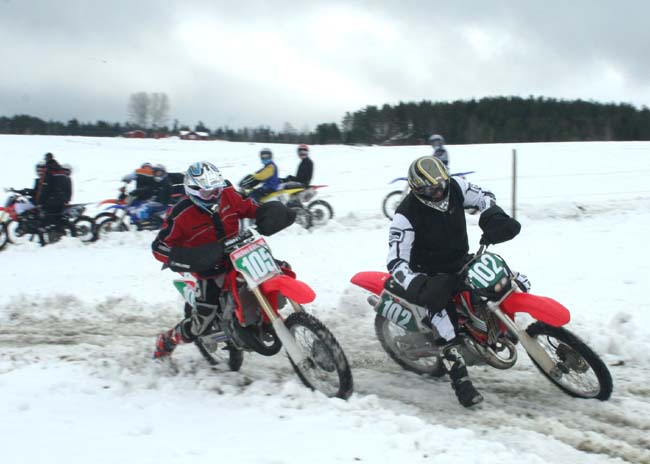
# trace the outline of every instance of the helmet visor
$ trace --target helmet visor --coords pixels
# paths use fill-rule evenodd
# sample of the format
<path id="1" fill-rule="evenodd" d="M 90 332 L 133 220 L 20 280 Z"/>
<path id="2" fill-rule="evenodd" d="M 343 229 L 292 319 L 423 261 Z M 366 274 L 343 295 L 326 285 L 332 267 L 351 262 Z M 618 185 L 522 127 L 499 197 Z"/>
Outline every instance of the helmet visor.
<path id="1" fill-rule="evenodd" d="M 188 186 L 195 192 L 197 196 L 203 200 L 209 201 L 212 200 L 217 200 L 220 198 L 224 188 L 220 186 L 209 189 L 202 188 L 198 186 Z"/>
<path id="2" fill-rule="evenodd" d="M 427 185 L 418 187 L 414 189 L 415 194 L 425 200 L 436 202 L 438 202 L 446 198 L 447 194 L 449 190 L 449 183 L 445 180 L 441 180 L 435 185 Z"/>

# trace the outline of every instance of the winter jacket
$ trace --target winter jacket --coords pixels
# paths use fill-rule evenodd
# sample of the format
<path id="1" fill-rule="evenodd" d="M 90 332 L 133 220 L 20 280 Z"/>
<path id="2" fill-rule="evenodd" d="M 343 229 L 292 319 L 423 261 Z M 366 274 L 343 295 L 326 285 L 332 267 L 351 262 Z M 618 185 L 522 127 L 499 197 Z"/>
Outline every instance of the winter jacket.
<path id="1" fill-rule="evenodd" d="M 262 182 L 262 186 L 259 188 L 263 188 L 269 191 L 275 191 L 278 189 L 280 182 L 278 174 L 278 170 L 277 166 L 274 162 L 270 161 L 261 169 L 257 171 L 252 175 L 255 180 Z"/>
<path id="2" fill-rule="evenodd" d="M 306 157 L 301 160 L 297 170 L 296 176 L 289 176 L 285 179 L 288 181 L 292 181 L 299 182 L 305 185 L 305 186 L 309 186 L 313 175 L 313 161 L 308 157 Z"/>
<path id="3" fill-rule="evenodd" d="M 249 199 L 245 200 L 231 187 L 226 187 L 223 191 L 217 214 L 211 214 L 193 203 L 189 198 L 185 197 L 173 207 L 152 245 L 153 254 L 156 259 L 170 266 L 174 270 L 192 272 L 197 273 L 200 278 L 218 274 L 218 269 L 225 265 L 224 257 L 219 254 L 219 241 L 225 238 L 231 238 L 237 236 L 239 232 L 239 220 L 243 218 L 254 218 L 258 207 Z"/>

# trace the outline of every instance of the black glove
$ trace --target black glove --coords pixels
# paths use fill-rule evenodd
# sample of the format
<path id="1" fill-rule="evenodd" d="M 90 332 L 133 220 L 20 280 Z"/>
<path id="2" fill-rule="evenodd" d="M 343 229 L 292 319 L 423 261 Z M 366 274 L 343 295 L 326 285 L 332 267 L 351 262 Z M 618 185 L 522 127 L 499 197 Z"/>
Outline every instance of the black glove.
<path id="1" fill-rule="evenodd" d="M 452 274 L 447 274 L 441 273 L 433 276 L 419 275 L 414 278 L 409 285 L 406 292 L 406 299 L 411 302 L 431 309 L 435 311 L 443 309 L 446 305 L 459 283 L 459 276 Z"/>
<path id="2" fill-rule="evenodd" d="M 189 248 L 181 247 L 175 247 L 171 249 L 169 257 L 169 267 L 172 271 L 179 272 L 191 272 L 202 273 L 213 270 L 219 267 L 223 261 L 224 257 L 224 244 L 220 241 L 210 243 L 196 247 Z"/>
<path id="3" fill-rule="evenodd" d="M 493 205 L 482 213 L 479 220 L 479 225 L 484 232 L 479 243 L 484 245 L 501 243 L 512 239 L 520 232 L 521 224 L 517 221 L 509 216 L 497 205 Z"/>
<path id="4" fill-rule="evenodd" d="M 269 236 L 291 225 L 295 220 L 297 213 L 278 201 L 270 201 L 259 206 L 256 211 L 255 221 L 256 223 L 258 232 L 263 235 Z"/>
<path id="5" fill-rule="evenodd" d="M 246 176 L 239 182 L 239 187 L 243 189 L 250 189 L 257 185 L 260 181 L 254 178 L 252 174 L 250 174 Z"/>

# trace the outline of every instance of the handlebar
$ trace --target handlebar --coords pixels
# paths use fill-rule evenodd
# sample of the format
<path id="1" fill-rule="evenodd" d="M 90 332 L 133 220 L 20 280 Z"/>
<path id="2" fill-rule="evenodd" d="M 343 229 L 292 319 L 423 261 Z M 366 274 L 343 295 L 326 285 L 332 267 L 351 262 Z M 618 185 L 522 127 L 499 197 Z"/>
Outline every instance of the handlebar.
<path id="1" fill-rule="evenodd" d="M 256 231 L 251 228 L 245 230 L 239 236 L 224 241 L 224 250 L 226 253 L 230 253 L 243 244 L 252 241 L 256 235 Z"/>

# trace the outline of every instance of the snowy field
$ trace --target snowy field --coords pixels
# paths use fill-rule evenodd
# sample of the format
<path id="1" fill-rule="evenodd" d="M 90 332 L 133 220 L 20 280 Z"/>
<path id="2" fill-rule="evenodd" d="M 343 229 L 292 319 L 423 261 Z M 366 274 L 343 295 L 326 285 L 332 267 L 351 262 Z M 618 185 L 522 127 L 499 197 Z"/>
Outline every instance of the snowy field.
<path id="1" fill-rule="evenodd" d="M 348 284 L 351 276 L 361 270 L 384 270 L 388 222 L 381 214 L 381 200 L 415 157 L 429 153 L 430 147 L 374 147 L 314 146 L 315 182 L 329 185 L 320 195 L 334 206 L 335 218 L 328 225 L 308 232 L 295 225 L 268 240 L 276 256 L 291 262 L 299 277 L 314 288 L 318 298 L 308 309 L 326 323 L 338 338 L 352 364 L 356 392 L 349 401 L 330 399 L 304 388 L 282 355 L 270 359 L 247 353 L 241 372 L 231 373 L 225 367 L 209 368 L 192 345 L 179 347 L 172 366 L 151 361 L 155 335 L 181 319 L 182 302 L 172 285 L 173 273 L 161 270 L 149 251 L 154 232 L 116 233 L 89 246 L 69 237 L 44 249 L 29 243 L 0 251 L 0 432 L 3 461 L 11 464 L 54 463 L 149 463 L 174 462 L 291 463 L 541 463 L 650 463 L 650 246 L 650 143 L 556 143 L 544 144 L 449 146 L 452 172 L 474 170 L 470 180 L 494 192 L 501 206 L 510 211 L 511 151 L 517 148 L 519 177 L 517 215 L 523 230 L 515 240 L 494 247 L 512 267 L 530 276 L 534 293 L 553 297 L 572 310 L 571 328 L 605 359 L 613 375 L 614 391 L 610 401 L 577 400 L 563 394 L 537 372 L 523 352 L 516 367 L 508 371 L 473 366 L 469 371 L 486 401 L 472 411 L 460 407 L 446 379 L 423 378 L 402 370 L 384 354 L 374 336 L 373 314 L 363 291 Z M 258 167 L 261 144 L 34 136 L 0 136 L 0 187 L 27 187 L 33 184 L 34 165 L 48 151 L 74 168 L 75 202 L 94 202 L 115 196 L 122 176 L 146 161 L 165 164 L 171 171 L 184 170 L 191 162 L 204 159 L 216 163 L 233 183 Z M 294 145 L 271 145 L 282 175 L 294 173 L 298 162 Z M 476 247 L 480 233 L 476 216 L 468 216 L 471 247 Z"/>

